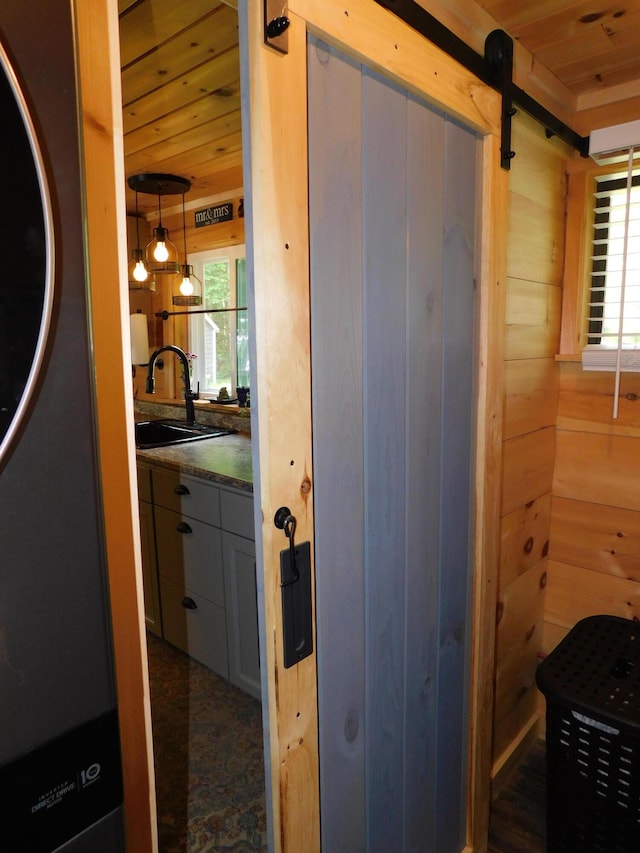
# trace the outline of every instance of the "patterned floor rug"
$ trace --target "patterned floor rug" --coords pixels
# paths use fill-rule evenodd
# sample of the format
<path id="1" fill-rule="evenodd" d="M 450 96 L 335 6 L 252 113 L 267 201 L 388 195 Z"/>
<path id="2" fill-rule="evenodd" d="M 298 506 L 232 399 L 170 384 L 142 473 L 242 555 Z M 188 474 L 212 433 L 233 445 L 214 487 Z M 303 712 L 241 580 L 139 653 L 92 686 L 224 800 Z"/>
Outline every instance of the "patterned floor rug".
<path id="1" fill-rule="evenodd" d="M 213 850 L 231 853 L 249 853 L 267 850 L 261 707 L 258 701 L 164 641 L 148 634 L 149 670 L 150 674 L 160 853 L 208 853 Z"/>

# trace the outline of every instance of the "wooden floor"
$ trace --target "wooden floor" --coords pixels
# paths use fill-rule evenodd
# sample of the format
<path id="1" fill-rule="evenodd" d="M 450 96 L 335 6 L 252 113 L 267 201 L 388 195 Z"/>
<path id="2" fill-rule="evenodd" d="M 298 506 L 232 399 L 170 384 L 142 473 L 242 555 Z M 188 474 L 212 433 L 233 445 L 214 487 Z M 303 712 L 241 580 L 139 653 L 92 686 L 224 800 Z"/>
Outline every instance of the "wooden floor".
<path id="1" fill-rule="evenodd" d="M 507 787 L 493 803 L 491 812 L 488 853 L 546 853 L 545 764 L 545 750 L 544 741 L 539 740 L 514 773 Z"/>

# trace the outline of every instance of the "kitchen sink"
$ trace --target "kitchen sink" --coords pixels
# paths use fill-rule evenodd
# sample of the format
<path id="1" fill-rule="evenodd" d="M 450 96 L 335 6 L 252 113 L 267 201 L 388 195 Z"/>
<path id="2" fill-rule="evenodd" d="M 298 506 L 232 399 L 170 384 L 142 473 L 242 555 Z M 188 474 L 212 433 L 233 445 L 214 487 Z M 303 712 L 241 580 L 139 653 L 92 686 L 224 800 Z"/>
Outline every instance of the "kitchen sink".
<path id="1" fill-rule="evenodd" d="M 235 430 L 200 424 L 191 424 L 184 421 L 168 419 L 144 421 L 135 424 L 135 439 L 136 447 L 140 449 L 146 449 L 205 439 L 232 434 Z"/>

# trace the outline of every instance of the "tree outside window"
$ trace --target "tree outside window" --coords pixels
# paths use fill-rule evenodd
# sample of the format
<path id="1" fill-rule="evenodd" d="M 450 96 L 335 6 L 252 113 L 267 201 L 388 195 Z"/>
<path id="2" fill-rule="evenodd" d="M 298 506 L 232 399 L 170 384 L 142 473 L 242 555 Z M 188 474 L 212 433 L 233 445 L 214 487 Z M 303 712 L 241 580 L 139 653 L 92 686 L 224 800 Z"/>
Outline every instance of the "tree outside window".
<path id="1" fill-rule="evenodd" d="M 194 378 L 200 385 L 200 396 L 216 398 L 222 387 L 226 387 L 231 398 L 235 398 L 237 386 L 249 386 L 249 350 L 247 309 L 245 246 L 236 246 L 191 256 L 190 260 L 203 282 L 204 296 L 204 307 L 212 311 L 192 315 L 190 324 L 191 348 L 198 357 L 195 363 Z M 239 312 L 235 308 L 245 308 Z"/>

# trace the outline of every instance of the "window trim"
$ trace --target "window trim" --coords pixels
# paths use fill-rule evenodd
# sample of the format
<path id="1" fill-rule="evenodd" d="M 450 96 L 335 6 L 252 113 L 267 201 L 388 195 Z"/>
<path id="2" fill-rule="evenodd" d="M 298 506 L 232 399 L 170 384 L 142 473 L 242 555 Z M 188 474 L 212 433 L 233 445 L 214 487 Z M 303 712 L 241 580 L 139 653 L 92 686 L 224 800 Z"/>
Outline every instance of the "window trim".
<path id="1" fill-rule="evenodd" d="M 567 200 L 561 329 L 559 353 L 556 357 L 557 361 L 582 362 L 582 350 L 586 345 L 586 320 L 589 297 L 589 284 L 591 268 L 591 238 L 593 223 L 592 199 L 596 177 L 621 172 L 621 163 L 599 166 L 591 160 L 575 157 L 567 163 Z M 636 152 L 634 167 L 639 165 L 640 152 Z"/>
<path id="2" fill-rule="evenodd" d="M 203 283 L 203 300 L 204 298 L 204 264 L 217 259 L 228 259 L 233 270 L 232 276 L 234 284 L 230 307 L 236 307 L 235 302 L 237 290 L 236 273 L 236 261 L 246 257 L 246 243 L 240 243 L 227 246 L 214 248 L 195 253 L 190 253 L 189 261 L 193 266 L 197 276 Z M 204 313 L 193 313 L 189 319 L 188 338 L 191 351 L 195 351 L 201 342 L 201 335 L 196 329 L 196 324 L 201 324 Z M 200 390 L 200 399 L 216 401 L 219 388 L 211 390 Z M 203 368 L 203 362 L 196 362 L 193 379 L 194 386 L 199 381 L 201 372 Z M 230 397 L 235 397 L 235 389 L 229 388 Z M 235 338 L 235 313 L 233 334 Z M 203 310 L 207 306 L 203 303 Z"/>
<path id="3" fill-rule="evenodd" d="M 625 332 L 622 320 L 632 302 L 627 302 L 627 288 L 634 287 L 631 273 L 625 260 L 621 274 L 621 288 L 620 299 L 612 302 L 621 306 L 617 333 L 604 331 L 606 289 L 615 285 L 608 283 L 608 273 L 606 269 L 598 273 L 596 267 L 599 261 L 611 258 L 608 241 L 606 254 L 601 255 L 599 251 L 605 244 L 596 247 L 595 240 L 603 237 L 596 224 L 598 216 L 605 211 L 598 207 L 597 195 L 604 199 L 603 193 L 608 192 L 607 201 L 615 192 L 624 201 L 620 208 L 624 210 L 625 223 L 630 212 L 626 205 L 630 202 L 629 179 L 636 195 L 640 184 L 640 175 L 637 167 L 628 161 L 624 168 L 613 174 L 596 177 L 590 201 L 592 210 L 589 247 L 590 251 L 589 277 L 590 281 L 586 284 L 588 297 L 584 320 L 586 342 L 581 356 L 584 370 L 635 372 L 640 370 L 640 346 L 629 342 L 630 334 L 637 337 L 637 333 Z M 602 319 L 594 315 L 594 288 L 599 287 L 595 282 L 595 276 L 605 280 L 600 286 L 603 309 Z M 635 254 L 626 248 L 627 232 L 625 228 L 623 258 Z M 628 221 L 637 226 L 638 220 L 635 209 Z M 603 327 L 598 333 L 589 327 L 598 323 Z M 611 223 L 608 219 L 606 241 L 612 236 L 607 232 Z M 602 338 L 609 338 L 611 343 L 606 343 Z"/>

